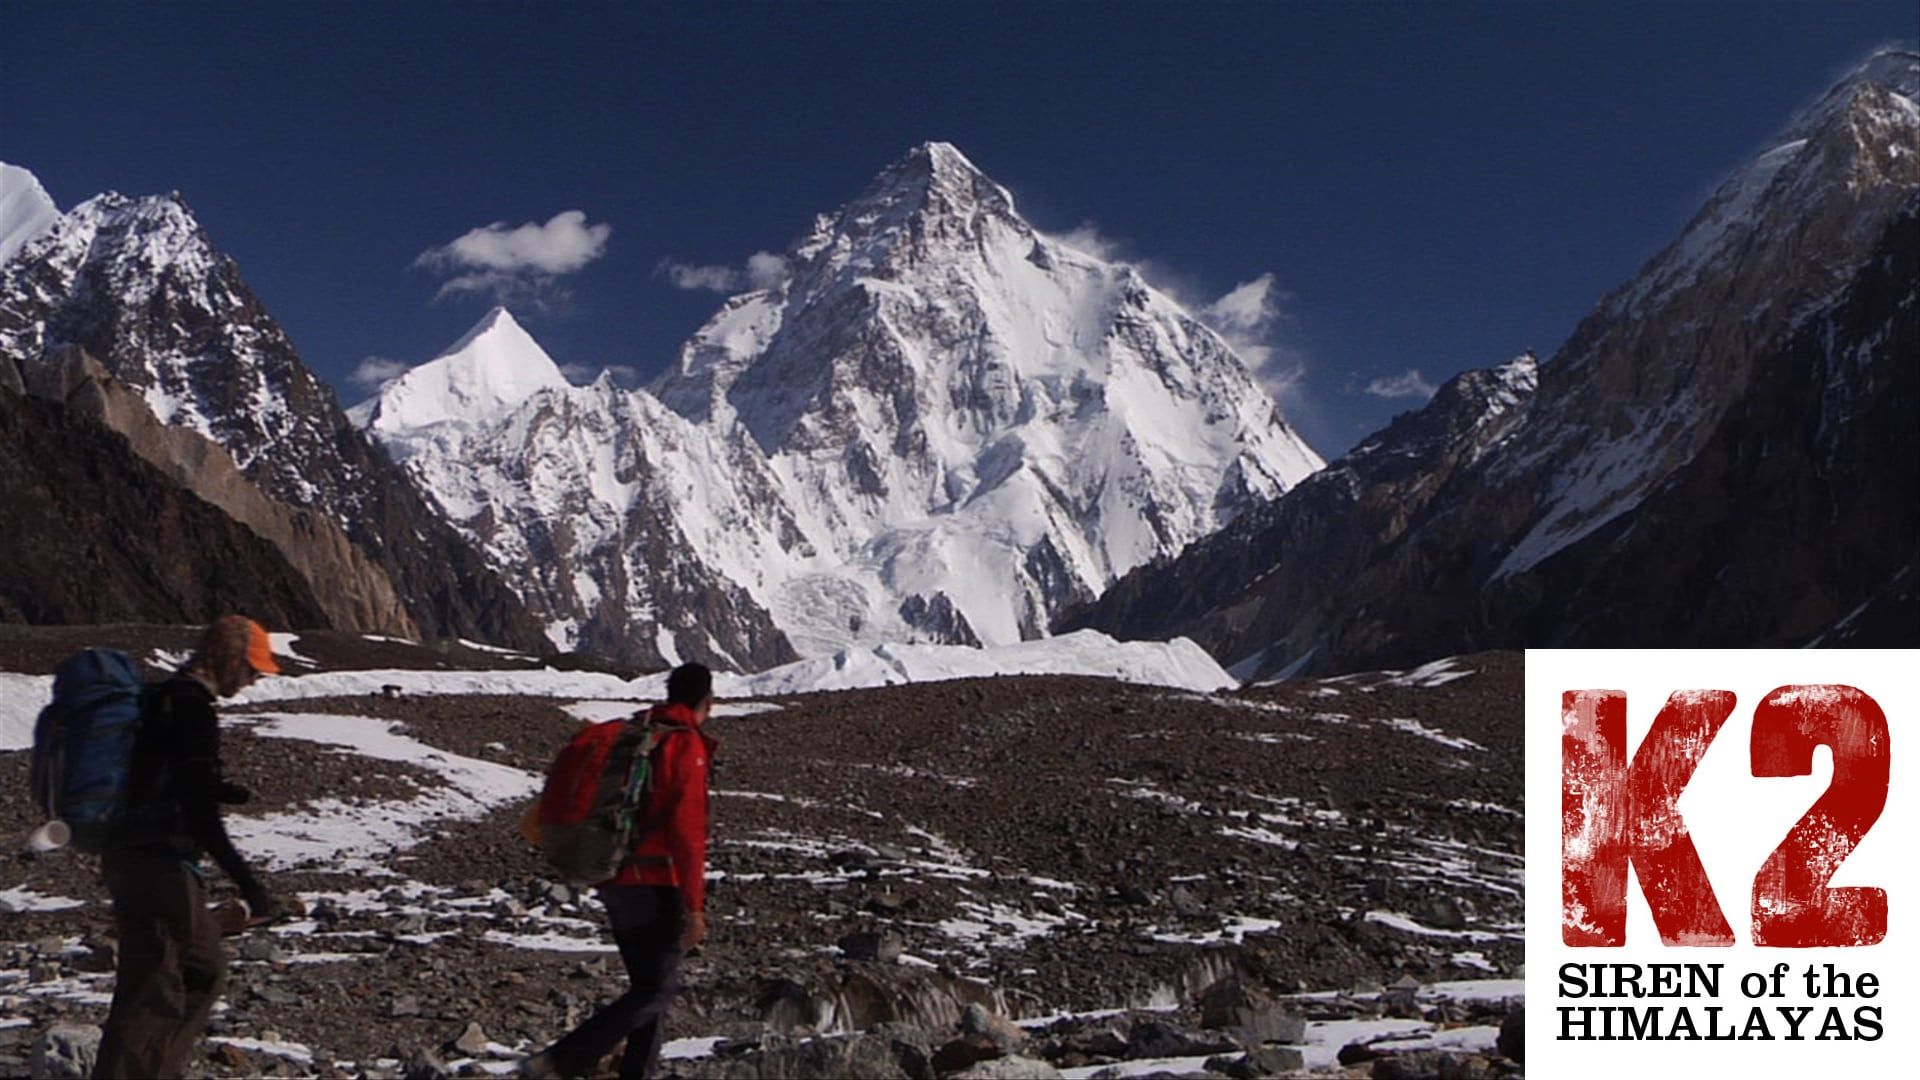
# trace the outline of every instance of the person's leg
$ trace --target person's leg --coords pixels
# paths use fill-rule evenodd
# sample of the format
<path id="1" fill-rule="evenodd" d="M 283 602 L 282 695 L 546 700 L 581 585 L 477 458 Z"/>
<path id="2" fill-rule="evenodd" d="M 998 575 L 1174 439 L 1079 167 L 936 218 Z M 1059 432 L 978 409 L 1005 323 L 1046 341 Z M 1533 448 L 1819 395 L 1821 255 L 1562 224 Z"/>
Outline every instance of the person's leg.
<path id="1" fill-rule="evenodd" d="M 641 1080 L 653 1076 L 666 1025 L 664 1021 L 680 988 L 679 969 L 683 954 L 679 941 L 686 921 L 678 889 L 656 889 L 650 906 L 656 913 L 652 921 L 614 935 L 632 984 L 631 994 L 644 1000 L 634 1012 L 619 1073 L 621 1080 Z"/>
<path id="2" fill-rule="evenodd" d="M 657 1040 L 657 1021 L 665 1014 L 677 989 L 679 938 L 684 919 L 676 889 L 637 886 L 602 889 L 601 896 L 607 907 L 614 938 L 628 973 L 631 987 L 537 1057 L 564 1076 L 585 1075 L 623 1039 L 652 1022 L 653 1030 L 642 1032 L 648 1040 Z M 623 1064 L 622 1076 L 645 1074 L 641 1072 L 629 1073 Z M 637 1059 L 643 1068 L 651 1055 Z M 629 1039 L 630 1047 L 640 1040 Z"/>
<path id="3" fill-rule="evenodd" d="M 183 1016 L 168 1047 L 164 1075 L 180 1075 L 196 1041 L 201 1035 L 224 986 L 227 970 L 227 959 L 218 925 L 206 902 L 204 885 L 198 875 L 187 872 L 186 906 L 178 912 L 178 930 L 182 933 L 181 972 L 184 1000 Z"/>
<path id="4" fill-rule="evenodd" d="M 139 854 L 110 853 L 104 861 L 104 874 L 113 905 L 119 951 L 114 994 L 93 1075 L 104 1080 L 127 1078 L 157 1078 L 170 1075 L 165 1068 L 167 1053 L 186 1010 L 186 993 L 182 973 L 183 935 L 177 932 L 175 913 L 180 907 L 190 873 L 175 859 Z"/>

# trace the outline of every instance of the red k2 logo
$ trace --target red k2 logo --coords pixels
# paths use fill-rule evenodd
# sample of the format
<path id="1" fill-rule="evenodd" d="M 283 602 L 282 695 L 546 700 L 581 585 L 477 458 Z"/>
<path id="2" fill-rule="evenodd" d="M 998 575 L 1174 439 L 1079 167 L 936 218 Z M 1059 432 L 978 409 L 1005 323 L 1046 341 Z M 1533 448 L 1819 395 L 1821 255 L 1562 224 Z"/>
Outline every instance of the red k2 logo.
<path id="1" fill-rule="evenodd" d="M 1626 944 L 1628 868 L 1631 864 L 1665 945 L 1732 946 L 1736 941 L 1676 803 L 1719 730 L 1737 707 L 1734 693 L 1718 690 L 1679 691 L 1669 697 L 1630 761 L 1627 756 L 1626 694 L 1611 690 L 1574 690 L 1562 694 L 1562 936 L 1568 946 L 1615 947 Z M 1888 723 L 1880 706 L 1863 691 L 1847 685 L 1787 685 L 1767 693 L 1754 712 L 1750 750 L 1751 775 L 1762 778 L 1810 775 L 1815 746 L 1829 746 L 1834 761 L 1831 783 L 1757 870 L 1752 889 L 1752 936 L 1755 945 L 1795 948 L 1874 945 L 1885 937 L 1888 895 L 1878 887 L 1829 887 L 1830 878 L 1880 816 L 1888 794 L 1890 762 Z"/>

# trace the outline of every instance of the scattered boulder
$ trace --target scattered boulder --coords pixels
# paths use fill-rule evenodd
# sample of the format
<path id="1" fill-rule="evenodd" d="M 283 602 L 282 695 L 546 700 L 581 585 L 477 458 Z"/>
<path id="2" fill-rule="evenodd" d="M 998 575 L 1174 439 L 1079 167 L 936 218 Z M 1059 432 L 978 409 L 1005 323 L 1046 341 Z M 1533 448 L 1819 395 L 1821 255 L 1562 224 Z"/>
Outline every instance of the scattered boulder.
<path id="1" fill-rule="evenodd" d="M 1004 1053 L 1013 1053 L 1025 1045 L 1030 1037 L 1025 1030 L 1007 1018 L 998 1014 L 978 1003 L 972 1003 L 963 1011 L 959 1025 L 962 1033 L 986 1036 Z"/>
<path id="2" fill-rule="evenodd" d="M 963 1071 L 953 1074 L 950 1080 L 1059 1080 L 1061 1073 L 1045 1061 L 1017 1056 L 1008 1056 L 981 1062 Z"/>
<path id="3" fill-rule="evenodd" d="M 1239 1048 L 1231 1038 L 1218 1035 L 1192 1032 L 1160 1019 L 1136 1022 L 1129 1033 L 1126 1056 L 1130 1059 L 1195 1056 L 1225 1053 Z"/>
<path id="4" fill-rule="evenodd" d="M 247 1051 L 236 1045 L 229 1043 L 220 1043 L 207 1056 L 217 1064 L 227 1068 L 249 1073 L 256 1067 L 253 1058 Z"/>
<path id="5" fill-rule="evenodd" d="M 430 1051 L 423 1049 L 416 1051 L 406 1062 L 403 1074 L 403 1080 L 448 1080 L 453 1074 L 444 1061 Z"/>
<path id="6" fill-rule="evenodd" d="M 1374 1080 L 1490 1080 L 1499 1075 L 1499 1071 L 1488 1058 L 1477 1054 L 1444 1050 L 1416 1050 L 1379 1058 L 1374 1061 L 1369 1075 Z"/>
<path id="7" fill-rule="evenodd" d="M 794 980 L 786 978 L 764 980 L 755 996 L 754 1002 L 762 1023 L 769 1031 L 780 1033 L 811 1029 L 819 1013 L 819 1008 L 813 996 L 806 987 Z"/>
<path id="8" fill-rule="evenodd" d="M 1258 1046 L 1240 1055 L 1224 1055 L 1209 1059 L 1205 1064 L 1207 1071 L 1223 1074 L 1235 1080 L 1259 1080 L 1305 1069 L 1305 1055 L 1298 1049 L 1273 1046 Z"/>
<path id="9" fill-rule="evenodd" d="M 885 963 L 895 963 L 904 950 L 904 943 L 898 934 L 888 931 L 864 931 L 844 936 L 837 943 L 848 960 Z"/>
<path id="10" fill-rule="evenodd" d="M 470 1056 L 478 1056 L 485 1053 L 491 1040 L 478 1022 L 469 1022 L 460 1034 L 450 1041 L 448 1045 L 451 1049 Z"/>
<path id="11" fill-rule="evenodd" d="M 1176 913 L 1183 917 L 1196 918 L 1206 915 L 1209 910 L 1185 884 L 1176 885 L 1169 895 L 1169 900 Z"/>
<path id="12" fill-rule="evenodd" d="M 32 1054 L 31 1075 L 38 1080 L 84 1080 L 92 1074 L 98 1054 L 102 1033 L 100 1028 L 90 1025 L 54 1024 L 35 1041 Z"/>
<path id="13" fill-rule="evenodd" d="M 1214 982 L 1203 994 L 1200 1002 L 1202 1027 L 1231 1033 L 1249 1048 L 1265 1043 L 1301 1043 L 1305 1040 L 1306 1020 L 1304 1016 L 1246 985 L 1236 975 Z"/>
<path id="14" fill-rule="evenodd" d="M 85 951 L 73 959 L 72 965 L 76 971 L 91 973 L 103 973 L 115 971 L 117 966 L 117 943 L 114 939 L 98 935 L 90 935 L 84 943 Z"/>
<path id="15" fill-rule="evenodd" d="M 990 1037 L 981 1033 L 967 1033 L 959 1036 L 942 1045 L 932 1056 L 931 1063 L 934 1070 L 941 1075 L 946 1075 L 967 1069 L 977 1063 L 1005 1056 L 1007 1052 Z"/>

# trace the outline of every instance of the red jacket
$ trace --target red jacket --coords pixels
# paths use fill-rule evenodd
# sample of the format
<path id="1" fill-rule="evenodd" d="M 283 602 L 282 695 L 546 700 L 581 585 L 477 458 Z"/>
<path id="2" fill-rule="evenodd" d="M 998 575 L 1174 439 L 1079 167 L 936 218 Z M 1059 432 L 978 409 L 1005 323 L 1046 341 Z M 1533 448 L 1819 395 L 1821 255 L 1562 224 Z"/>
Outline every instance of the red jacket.
<path id="1" fill-rule="evenodd" d="M 695 729 L 667 733 L 659 742 L 646 810 L 641 819 L 644 831 L 633 847 L 634 859 L 614 878 L 614 885 L 675 886 L 681 891 L 683 904 L 690 913 L 704 910 L 705 859 L 708 839 L 708 774 L 716 741 L 703 730 L 696 710 L 681 704 L 669 703 L 652 708 L 648 723 Z"/>

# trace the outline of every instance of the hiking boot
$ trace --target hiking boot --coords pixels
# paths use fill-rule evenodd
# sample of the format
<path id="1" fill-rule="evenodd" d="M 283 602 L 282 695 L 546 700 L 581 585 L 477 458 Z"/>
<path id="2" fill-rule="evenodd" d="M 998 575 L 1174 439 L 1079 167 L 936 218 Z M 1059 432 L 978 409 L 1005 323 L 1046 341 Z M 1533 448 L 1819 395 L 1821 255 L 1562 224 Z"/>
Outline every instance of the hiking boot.
<path id="1" fill-rule="evenodd" d="M 518 1064 L 516 1075 L 527 1080 L 561 1080 L 565 1075 L 549 1051 L 542 1051 L 521 1060 Z"/>

